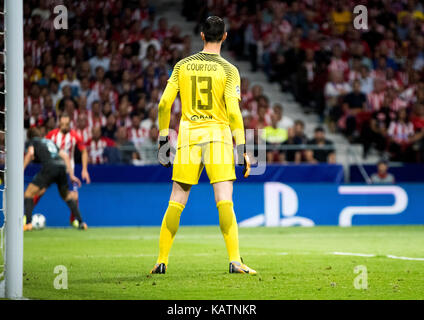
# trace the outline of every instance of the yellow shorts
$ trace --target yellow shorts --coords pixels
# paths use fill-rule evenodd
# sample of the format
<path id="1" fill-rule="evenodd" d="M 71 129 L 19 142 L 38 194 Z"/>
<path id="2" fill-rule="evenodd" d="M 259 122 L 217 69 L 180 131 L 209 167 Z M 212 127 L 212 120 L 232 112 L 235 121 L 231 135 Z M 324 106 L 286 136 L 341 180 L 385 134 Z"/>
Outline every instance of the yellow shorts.
<path id="1" fill-rule="evenodd" d="M 236 180 L 235 169 L 233 147 L 232 145 L 221 142 L 208 142 L 200 144 L 182 147 L 177 150 L 173 165 L 173 173 L 172 180 L 183 183 L 193 185 L 197 184 L 204 166 L 205 168 L 211 184 L 218 182 Z"/>

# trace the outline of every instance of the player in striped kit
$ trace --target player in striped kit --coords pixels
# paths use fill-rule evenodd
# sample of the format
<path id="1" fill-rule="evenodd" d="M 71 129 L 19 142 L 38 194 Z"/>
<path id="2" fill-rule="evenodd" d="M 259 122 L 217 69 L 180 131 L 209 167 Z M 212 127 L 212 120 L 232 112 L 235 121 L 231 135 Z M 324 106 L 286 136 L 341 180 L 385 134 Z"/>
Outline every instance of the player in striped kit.
<path id="1" fill-rule="evenodd" d="M 90 176 L 87 169 L 88 163 L 88 153 L 86 148 L 81 137 L 76 133 L 76 131 L 70 128 L 71 118 L 65 113 L 60 116 L 59 123 L 59 128 L 52 130 L 46 134 L 46 138 L 52 140 L 57 146 L 61 150 L 65 151 L 70 158 L 72 170 L 74 170 L 75 163 L 74 162 L 74 158 L 75 146 L 81 151 L 82 169 L 81 176 L 84 181 L 88 184 L 90 183 Z M 71 191 L 78 202 L 78 185 L 73 182 Z M 72 225 L 74 225 L 75 215 L 71 211 L 70 221 Z M 41 193 L 38 198 L 34 200 L 36 204 L 42 195 Z"/>

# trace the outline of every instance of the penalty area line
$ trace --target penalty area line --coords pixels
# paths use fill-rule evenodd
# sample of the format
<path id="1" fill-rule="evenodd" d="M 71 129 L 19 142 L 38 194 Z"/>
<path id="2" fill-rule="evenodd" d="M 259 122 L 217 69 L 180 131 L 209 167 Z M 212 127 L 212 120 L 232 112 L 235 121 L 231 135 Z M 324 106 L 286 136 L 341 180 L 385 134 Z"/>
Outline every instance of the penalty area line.
<path id="1" fill-rule="evenodd" d="M 357 253 L 341 252 L 332 252 L 332 254 L 336 255 L 353 256 L 370 257 L 374 257 L 377 255 L 373 254 L 369 254 Z"/>
<path id="2" fill-rule="evenodd" d="M 424 261 L 424 258 L 420 258 L 404 257 L 391 255 L 387 255 L 388 258 L 394 259 L 407 260 L 420 261 Z"/>
<path id="3" fill-rule="evenodd" d="M 372 254 L 357 253 L 341 252 L 332 252 L 333 255 L 351 256 L 370 257 L 375 257 L 378 255 Z M 424 261 L 424 258 L 405 257 L 392 255 L 385 255 L 385 257 L 392 259 L 404 260 L 415 261 Z"/>

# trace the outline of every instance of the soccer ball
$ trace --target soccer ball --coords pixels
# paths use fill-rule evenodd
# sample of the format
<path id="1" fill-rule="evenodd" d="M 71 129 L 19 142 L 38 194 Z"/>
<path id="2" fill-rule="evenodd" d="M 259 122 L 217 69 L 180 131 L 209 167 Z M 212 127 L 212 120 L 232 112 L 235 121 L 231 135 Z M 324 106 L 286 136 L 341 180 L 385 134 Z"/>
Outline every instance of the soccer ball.
<path id="1" fill-rule="evenodd" d="M 80 228 L 79 227 L 79 221 L 75 219 L 75 221 L 74 219 L 71 223 L 71 226 L 76 229 Z"/>
<path id="2" fill-rule="evenodd" d="M 46 219 L 44 215 L 37 213 L 32 216 L 32 225 L 33 229 L 38 230 L 44 229 L 46 225 Z"/>

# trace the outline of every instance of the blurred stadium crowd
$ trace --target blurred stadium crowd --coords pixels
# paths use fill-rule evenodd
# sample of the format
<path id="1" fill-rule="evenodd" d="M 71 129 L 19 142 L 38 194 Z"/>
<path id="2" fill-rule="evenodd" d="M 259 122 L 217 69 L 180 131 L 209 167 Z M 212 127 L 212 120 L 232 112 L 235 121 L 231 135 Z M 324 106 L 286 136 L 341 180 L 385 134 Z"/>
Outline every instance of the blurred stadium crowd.
<path id="1" fill-rule="evenodd" d="M 327 123 L 331 131 L 344 133 L 350 141 L 364 144 L 365 156 L 373 148 L 394 161 L 424 162 L 424 7 L 419 1 L 362 1 L 368 8 L 369 30 L 355 30 L 352 25 L 354 1 L 310 0 L 295 1 L 211 0 L 183 0 L 182 14 L 190 21 L 196 21 L 195 36 L 203 19 L 212 13 L 226 18 L 229 36 L 225 44 L 237 59 L 248 59 L 253 71 L 262 70 L 271 82 L 280 83 L 282 91 L 291 91 L 306 113 L 315 112 Z M 57 127 L 59 114 L 65 113 L 71 116 L 72 125 L 88 147 L 91 163 L 123 163 L 144 164 L 155 163 L 158 137 L 157 105 L 175 63 L 191 53 L 191 35 L 183 35 L 180 27 L 164 18 L 157 18 L 153 2 L 138 0 L 65 1 L 69 17 L 69 30 L 54 30 L 53 25 L 53 7 L 60 2 L 52 0 L 24 0 L 24 51 L 25 129 L 37 125 L 45 134 Z M 286 117 L 282 103 L 271 105 L 262 85 L 250 85 L 248 78 L 241 78 L 241 107 L 246 129 L 264 129 L 263 134 L 256 138 L 257 132 L 247 135 L 248 140 L 264 139 L 268 147 L 268 162 L 336 162 L 334 146 L 325 136 L 323 127 L 316 127 L 313 137 L 307 137 L 304 132 L 305 124 L 300 120 Z M 175 131 L 170 141 L 176 141 L 181 105 L 177 97 L 172 109 L 171 126 Z M 311 150 L 295 147 L 306 145 L 325 146 Z M 1 77 L 0 89 L 4 89 L 4 81 Z"/>
<path id="2" fill-rule="evenodd" d="M 66 1 L 30 0 L 24 2 L 24 101 L 25 115 L 24 124 L 26 129 L 35 126 L 41 128 L 43 135 L 58 127 L 59 116 L 65 113 L 71 117 L 71 126 L 81 137 L 89 152 L 89 160 L 91 164 L 119 163 L 147 164 L 156 162 L 158 132 L 157 105 L 175 63 L 191 53 L 191 41 L 189 36 L 183 36 L 178 25 L 169 26 L 166 18 L 156 19 L 155 8 L 146 1 L 123 1 L 119 0 L 95 1 Z M 68 7 L 68 30 L 55 30 L 53 24 L 54 17 L 53 10 L 55 5 L 64 3 Z M 179 122 L 180 101 L 176 99 L 170 126 L 177 127 Z"/>
<path id="3" fill-rule="evenodd" d="M 187 18 L 200 22 L 206 16 L 213 14 L 227 17 L 229 27 L 228 46 L 237 58 L 250 60 L 252 72 L 262 68 L 270 82 L 279 82 L 282 90 L 292 92 L 305 111 L 318 113 L 322 121 L 327 122 L 331 131 L 344 133 L 350 141 L 363 144 L 366 157 L 371 148 L 375 147 L 381 155 L 397 161 L 424 162 L 424 8 L 422 2 L 414 0 L 394 1 L 385 0 L 361 1 L 368 9 L 368 30 L 356 30 L 353 26 L 353 8 L 359 1 L 316 0 L 284 1 L 272 0 L 259 2 L 251 0 L 194 1 L 186 0 L 183 12 Z M 278 127 L 289 131 L 280 133 L 280 142 L 295 134 L 287 126 L 291 121 L 287 120 L 276 122 L 272 115 L 279 115 L 257 88 L 248 89 L 245 83 L 243 93 L 243 106 L 246 128 Z M 308 161 L 309 153 L 302 153 L 301 158 Z"/>

